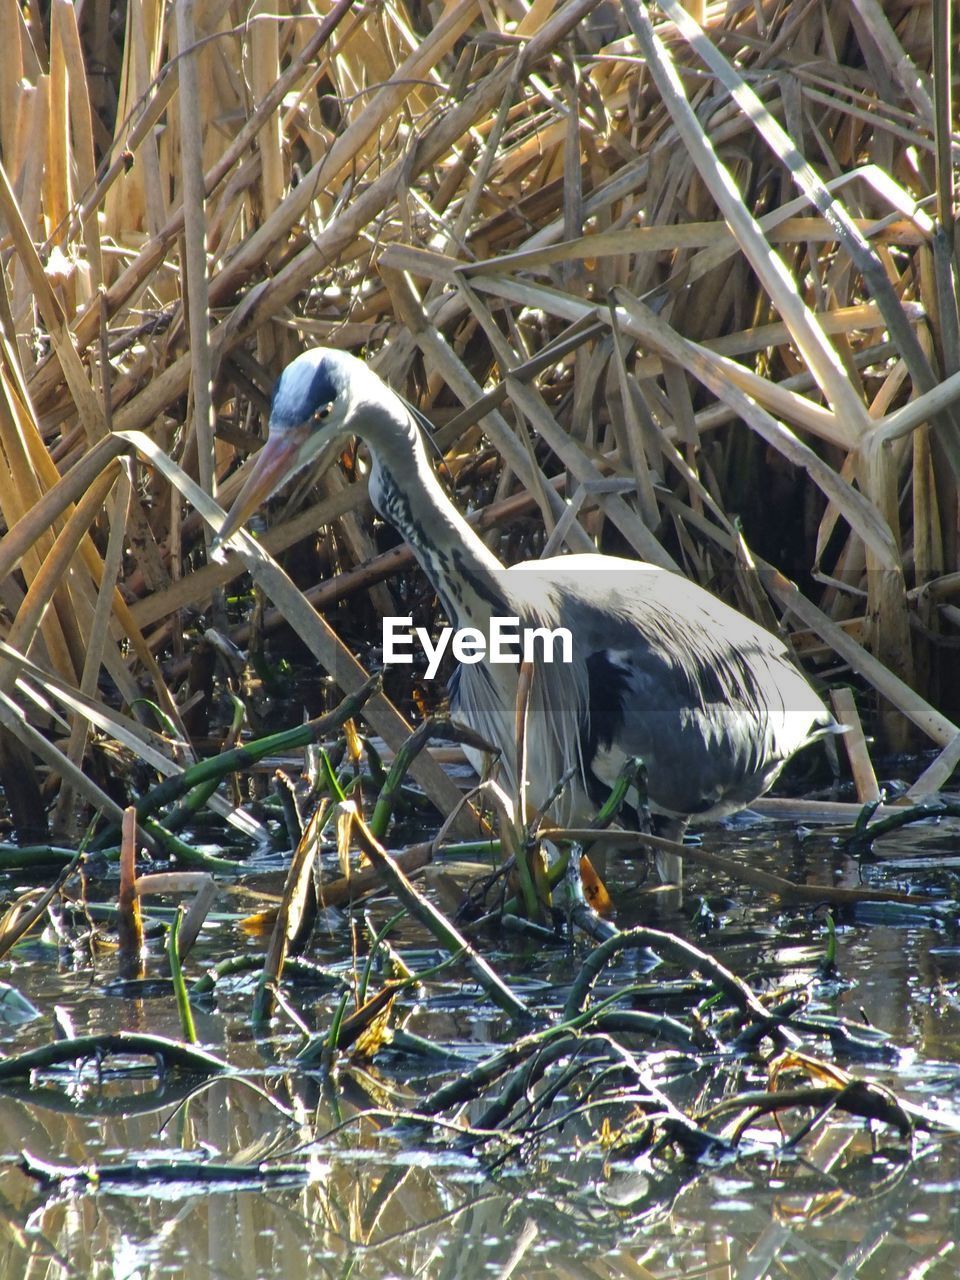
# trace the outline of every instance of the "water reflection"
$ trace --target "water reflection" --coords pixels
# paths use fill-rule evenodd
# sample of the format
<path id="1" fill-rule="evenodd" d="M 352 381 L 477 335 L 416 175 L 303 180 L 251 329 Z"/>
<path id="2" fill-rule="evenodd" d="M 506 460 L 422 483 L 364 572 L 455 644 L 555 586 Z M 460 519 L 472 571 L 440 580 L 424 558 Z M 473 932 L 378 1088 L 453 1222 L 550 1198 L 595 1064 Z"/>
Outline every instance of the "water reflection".
<path id="1" fill-rule="evenodd" d="M 202 1005 L 197 1019 L 203 1043 L 248 1074 L 202 1083 L 144 1072 L 140 1079 L 91 1065 L 0 1090 L 0 1131 L 6 1138 L 0 1185 L 6 1230 L 0 1249 L 0 1276 L 65 1277 L 368 1277 L 423 1276 L 438 1280 L 480 1277 L 706 1277 L 710 1280 L 852 1276 L 941 1279 L 958 1273 L 959 1138 L 897 1140 L 892 1130 L 831 1116 L 792 1154 L 774 1151 L 776 1131 L 758 1119 L 749 1156 L 707 1171 L 649 1152 L 611 1161 L 598 1137 L 599 1117 L 579 1114 L 520 1149 L 489 1146 L 472 1155 L 424 1129 L 399 1129 L 387 1112 L 410 1105 L 458 1068 L 386 1054 L 367 1067 L 345 1067 L 332 1080 L 283 1068 L 300 1035 L 282 1012 L 264 1037 L 250 1030 L 250 983 L 235 982 Z M 813 992 L 811 1011 L 866 1020 L 911 1050 L 892 1061 L 843 1062 L 849 1070 L 886 1084 L 919 1106 L 960 1113 L 958 998 L 960 952 L 947 927 L 840 922 L 836 974 L 826 983 L 815 975 L 825 944 L 822 912 L 780 910 L 753 894 L 691 875 L 690 903 L 706 892 L 712 912 L 658 922 L 690 933 L 754 984 L 804 984 Z M 92 967 L 52 969 L 48 957 L 24 952 L 6 976 L 44 1011 L 44 1019 L 0 1030 L 8 1055 L 51 1040 L 53 1003 L 66 1005 L 79 1031 L 124 1028 L 178 1034 L 174 1001 L 162 981 L 119 990 L 109 955 L 99 955 Z M 856 882 L 857 867 L 824 835 L 798 842 L 789 829 L 735 829 L 710 847 L 816 883 Z M 508 1029 L 502 1018 L 446 977 L 423 992 L 408 1023 L 411 1030 L 454 1046 L 467 1062 Z M 520 944 L 499 966 L 546 1007 L 576 972 L 583 953 Z M 60 1167 L 98 1165 L 104 1177 L 40 1185 L 17 1165 L 23 1151 Z M 287 992 L 300 1017 L 319 1030 L 329 1024 L 336 994 L 307 990 Z M 932 888 L 950 870 L 926 854 L 908 873 L 914 886 Z M 603 976 L 605 984 L 644 980 L 642 970 L 625 958 Z M 690 1102 L 707 1094 L 707 1072 L 686 1074 L 679 1083 Z M 344 963 L 333 939 L 321 943 L 324 961 Z M 178 1170 L 175 1178 L 150 1172 L 159 1159 Z M 223 931 L 215 947 L 250 945 Z M 397 947 L 425 945 L 411 928 Z M 879 883 L 885 870 L 882 860 L 868 872 Z"/>

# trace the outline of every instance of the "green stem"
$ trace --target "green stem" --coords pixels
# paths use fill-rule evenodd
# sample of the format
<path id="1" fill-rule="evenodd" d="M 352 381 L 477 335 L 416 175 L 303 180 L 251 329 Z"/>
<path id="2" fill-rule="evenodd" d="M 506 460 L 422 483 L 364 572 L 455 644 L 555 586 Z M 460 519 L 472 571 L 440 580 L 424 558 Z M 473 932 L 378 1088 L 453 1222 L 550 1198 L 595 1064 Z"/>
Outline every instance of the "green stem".
<path id="1" fill-rule="evenodd" d="M 435 724 L 432 717 L 425 720 L 406 740 L 397 752 L 377 799 L 369 824 L 369 830 L 376 839 L 381 840 L 387 831 L 396 799 L 400 792 L 403 781 L 412 763 L 426 745 L 435 730 Z"/>
<path id="2" fill-rule="evenodd" d="M 165 1037 L 141 1033 L 116 1032 L 81 1036 L 58 1041 L 27 1052 L 0 1060 L 0 1082 L 28 1078 L 32 1072 L 89 1058 L 101 1058 L 108 1054 L 147 1056 L 161 1060 L 167 1069 L 176 1068 L 205 1075 L 218 1074 L 232 1070 L 227 1062 L 205 1051 Z"/>
<path id="3" fill-rule="evenodd" d="M 203 760 L 160 783 L 141 798 L 137 805 L 138 820 L 142 822 L 147 817 L 179 797 L 212 781 L 218 784 L 226 775 L 249 768 L 265 757 L 317 743 L 358 714 L 366 702 L 380 687 L 380 678 L 374 675 L 355 693 L 349 695 L 331 712 L 294 728 L 270 735 Z"/>
<path id="4" fill-rule="evenodd" d="M 167 954 L 183 1037 L 186 1042 L 192 1045 L 197 1043 L 196 1030 L 180 961 L 179 946 L 179 935 L 185 909 L 180 905 L 168 934 Z"/>
<path id="5" fill-rule="evenodd" d="M 960 803 L 945 801 L 933 801 L 904 809 L 867 825 L 878 804 L 874 803 L 866 805 L 858 818 L 852 835 L 845 840 L 847 848 L 859 853 L 868 851 L 878 837 L 905 826 L 932 818 L 944 816 L 960 816 Z"/>
<path id="6" fill-rule="evenodd" d="M 213 872 L 240 874 L 247 870 L 246 863 L 221 858 L 203 853 L 180 839 L 155 820 L 148 818 L 142 822 L 142 828 L 149 833 L 161 848 L 183 865 Z"/>
<path id="7" fill-rule="evenodd" d="M 405 909 L 394 914 L 382 927 L 374 937 L 360 981 L 358 989 L 357 1003 L 359 1007 L 363 1005 L 366 999 L 366 994 L 374 962 L 379 949 L 396 924 L 406 917 L 407 913 Z"/>

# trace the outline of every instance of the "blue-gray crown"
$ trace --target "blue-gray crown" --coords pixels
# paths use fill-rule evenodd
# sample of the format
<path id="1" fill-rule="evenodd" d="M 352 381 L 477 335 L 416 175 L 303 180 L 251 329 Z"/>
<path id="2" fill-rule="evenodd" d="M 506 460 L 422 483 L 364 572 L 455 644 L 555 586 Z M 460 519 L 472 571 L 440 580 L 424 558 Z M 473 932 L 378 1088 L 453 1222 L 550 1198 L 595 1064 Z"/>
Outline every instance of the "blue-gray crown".
<path id="1" fill-rule="evenodd" d="M 318 348 L 303 352 L 284 369 L 274 388 L 269 423 L 280 428 L 297 426 L 308 421 L 319 409 L 336 401 L 344 388 L 344 372 L 339 352 Z"/>

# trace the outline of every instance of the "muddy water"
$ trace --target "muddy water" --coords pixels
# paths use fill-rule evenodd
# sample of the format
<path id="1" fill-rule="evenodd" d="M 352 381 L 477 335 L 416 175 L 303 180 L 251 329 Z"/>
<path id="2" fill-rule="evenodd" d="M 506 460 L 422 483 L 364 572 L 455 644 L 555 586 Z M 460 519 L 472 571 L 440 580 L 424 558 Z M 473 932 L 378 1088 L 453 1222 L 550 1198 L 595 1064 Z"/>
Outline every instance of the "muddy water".
<path id="1" fill-rule="evenodd" d="M 90 1064 L 0 1089 L 0 1202 L 4 1223 L 0 1263 L 2 1277 L 409 1277 L 708 1277 L 713 1280 L 777 1277 L 943 1278 L 960 1272 L 960 1136 L 916 1134 L 904 1143 L 889 1129 L 835 1114 L 819 1122 L 795 1151 L 781 1151 L 775 1127 L 760 1121 L 747 1133 L 741 1159 L 698 1171 L 648 1153 L 610 1161 L 589 1115 L 544 1131 L 535 1144 L 470 1153 L 424 1130 L 397 1129 L 390 1115 L 478 1060 L 512 1031 L 458 971 L 442 973 L 406 1004 L 405 1028 L 447 1047 L 457 1059 L 433 1062 L 385 1050 L 369 1064 L 342 1065 L 332 1077 L 288 1069 L 289 1056 L 303 1043 L 291 1013 L 313 1030 L 329 1027 L 338 994 L 328 983 L 287 989 L 288 1005 L 261 1035 L 250 1026 L 252 978 L 232 979 L 196 1006 L 200 1042 L 244 1074 L 203 1084 L 145 1069 L 138 1077 Z M 890 1051 L 856 1059 L 825 1047 L 825 1057 L 946 1118 L 960 1116 L 960 942 L 950 916 L 871 908 L 838 920 L 836 972 L 817 976 L 827 937 L 823 911 L 775 908 L 760 894 L 691 870 L 684 907 L 665 914 L 631 889 L 635 872 L 619 863 L 610 867 L 624 925 L 643 919 L 683 933 L 761 990 L 780 985 L 806 987 L 812 1012 L 867 1023 L 890 1034 Z M 163 980 L 124 985 L 112 949 L 86 941 L 71 950 L 37 939 L 19 949 L 2 975 L 38 1006 L 38 1019 L 0 1025 L 1 1051 L 10 1055 L 54 1039 L 53 1008 L 60 1007 L 79 1033 L 124 1029 L 180 1036 L 174 1000 Z M 710 850 L 813 883 L 857 884 L 862 873 L 827 831 L 798 836 L 789 824 L 739 824 L 705 837 Z M 960 837 L 927 829 L 890 838 L 861 877 L 874 886 L 903 886 L 955 899 Z M 487 954 L 533 1008 L 559 1006 L 587 947 L 487 939 Z M 225 954 L 262 948 L 237 926 L 250 906 L 224 894 L 186 967 L 191 976 Z M 17 1167 L 22 1151 L 60 1166 L 101 1166 L 102 1182 L 41 1185 Z M 722 1094 L 730 1063 L 707 1064 L 685 1076 L 673 1095 L 692 1106 Z M 341 919 L 320 930 L 311 954 L 336 974 L 350 972 L 348 929 Z M 433 943 L 408 924 L 393 938 L 396 949 L 421 970 L 439 958 Z M 604 992 L 620 981 L 658 978 L 627 960 L 604 975 Z M 651 1075 L 664 1083 L 673 1079 L 669 1053 L 650 1059 Z M 140 1160 L 148 1167 L 114 1183 L 109 1170 Z M 758 1061 L 737 1078 L 763 1088 L 766 1078 Z M 164 967 L 157 945 L 148 966 L 159 979 Z M 151 1178 L 149 1161 L 165 1160 L 164 1177 Z M 371 912 L 378 923 L 391 913 L 386 903 Z"/>

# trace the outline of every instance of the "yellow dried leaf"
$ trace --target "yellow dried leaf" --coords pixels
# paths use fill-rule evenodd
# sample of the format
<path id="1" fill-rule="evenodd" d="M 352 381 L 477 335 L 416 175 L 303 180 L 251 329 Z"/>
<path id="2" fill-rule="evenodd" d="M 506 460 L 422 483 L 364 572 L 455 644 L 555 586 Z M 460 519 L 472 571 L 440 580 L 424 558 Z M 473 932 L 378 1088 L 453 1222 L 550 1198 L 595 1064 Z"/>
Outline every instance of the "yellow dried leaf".
<path id="1" fill-rule="evenodd" d="M 611 914 L 613 907 L 612 901 L 603 882 L 597 873 L 590 860 L 586 855 L 582 855 L 580 861 L 580 873 L 585 898 L 589 905 L 602 917 Z"/>
<path id="2" fill-rule="evenodd" d="M 392 1035 L 389 1025 L 391 1011 L 394 1001 L 392 997 L 387 1004 L 374 1016 L 366 1027 L 357 1037 L 354 1043 L 352 1051 L 355 1057 L 372 1058 L 382 1046 L 390 1040 Z"/>
<path id="3" fill-rule="evenodd" d="M 242 931 L 251 937 L 264 937 L 269 935 L 275 926 L 278 915 L 278 908 L 271 908 L 242 918 L 238 925 Z"/>
<path id="4" fill-rule="evenodd" d="M 768 1072 L 771 1089 L 776 1089 L 779 1076 L 785 1071 L 794 1070 L 800 1071 L 825 1086 L 841 1089 L 851 1082 L 852 1077 L 837 1066 L 825 1062 L 810 1055 L 794 1051 L 789 1051 L 780 1055 L 769 1064 Z"/>

